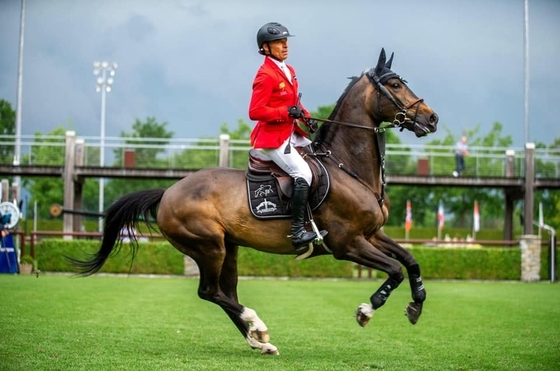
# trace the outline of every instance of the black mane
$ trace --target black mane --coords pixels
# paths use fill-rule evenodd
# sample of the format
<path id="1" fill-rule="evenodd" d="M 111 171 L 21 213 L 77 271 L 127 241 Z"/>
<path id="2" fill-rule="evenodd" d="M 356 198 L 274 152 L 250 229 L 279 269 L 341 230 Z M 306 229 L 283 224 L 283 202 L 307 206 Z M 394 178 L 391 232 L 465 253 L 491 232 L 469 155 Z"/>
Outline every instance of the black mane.
<path id="1" fill-rule="evenodd" d="M 332 120 L 335 117 L 339 110 L 342 102 L 347 95 L 348 93 L 357 82 L 366 72 L 364 72 L 359 76 L 355 76 L 347 77 L 351 80 L 347 87 L 346 87 L 344 91 L 337 101 L 335 107 L 329 116 L 328 119 Z"/>
<path id="2" fill-rule="evenodd" d="M 343 102 L 351 89 L 360 79 L 367 72 L 363 72 L 360 76 L 355 76 L 349 77 L 350 81 L 348 85 L 343 92 L 336 102 L 335 107 L 327 119 L 332 120 L 335 118 L 341 107 Z M 325 141 L 327 135 L 330 131 L 329 129 L 332 124 L 326 122 L 326 123 L 322 124 L 313 141 L 315 143 L 319 143 Z"/>

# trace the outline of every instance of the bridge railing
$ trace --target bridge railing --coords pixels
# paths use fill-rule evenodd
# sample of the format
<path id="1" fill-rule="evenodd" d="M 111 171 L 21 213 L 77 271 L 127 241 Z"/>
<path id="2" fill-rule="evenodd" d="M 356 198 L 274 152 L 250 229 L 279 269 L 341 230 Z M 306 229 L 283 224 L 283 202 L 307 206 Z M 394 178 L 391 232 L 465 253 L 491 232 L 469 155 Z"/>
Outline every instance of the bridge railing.
<path id="1" fill-rule="evenodd" d="M 207 167 L 218 166 L 221 148 L 219 138 L 137 138 L 107 137 L 102 143 L 99 137 L 78 137 L 83 149 L 82 165 L 92 167 L 100 166 L 100 152 L 104 149 L 105 167 L 166 168 L 179 169 L 198 169 Z M 388 144 L 386 148 L 386 174 L 396 175 L 450 176 L 455 168 L 455 146 L 412 145 L 404 144 Z M 525 149 L 513 147 L 470 147 L 470 156 L 465 159 L 466 169 L 462 176 L 471 177 L 523 177 L 525 162 Z M 21 136 L 20 145 L 21 152 L 20 165 L 49 166 L 63 166 L 65 158 L 65 136 Z M 560 149 L 547 149 L 535 148 L 535 173 L 537 178 L 560 178 Z M 227 148 L 230 167 L 244 168 L 247 161 L 247 154 L 250 147 L 248 140 L 236 140 L 230 139 Z M 0 164 L 13 164 L 13 156 L 15 145 L 15 136 L 0 135 Z"/>

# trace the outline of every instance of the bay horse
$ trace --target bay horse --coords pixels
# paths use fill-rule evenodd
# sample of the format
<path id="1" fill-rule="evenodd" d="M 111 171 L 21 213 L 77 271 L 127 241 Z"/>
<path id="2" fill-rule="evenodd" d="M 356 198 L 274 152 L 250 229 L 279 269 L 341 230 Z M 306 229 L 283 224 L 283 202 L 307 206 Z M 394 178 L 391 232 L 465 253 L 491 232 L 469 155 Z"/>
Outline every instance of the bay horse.
<path id="1" fill-rule="evenodd" d="M 338 100 L 332 113 L 319 128 L 311 145 L 313 154 L 328 170 L 331 188 L 322 205 L 313 212 L 314 220 L 320 228 L 328 231 L 321 245 L 315 249 L 314 256 L 329 253 L 336 259 L 349 261 L 387 273 L 389 278 L 370 296 L 370 302 L 359 305 L 355 315 L 359 325 L 364 326 L 405 278 L 400 263 L 406 268 L 413 298 L 404 311 L 412 325 L 418 321 L 426 295 L 418 263 L 411 254 L 383 232 L 380 228 L 388 221 L 389 201 L 385 193 L 384 138 L 382 123 L 411 131 L 419 138 L 437 130 L 438 115 L 409 89 L 405 80 L 391 70 L 393 54 L 387 62 L 384 48 L 382 49 L 376 66 L 353 78 Z M 119 235 L 122 228 L 143 222 L 150 226 L 150 219 L 156 220 L 159 231 L 177 250 L 189 256 L 197 263 L 200 273 L 198 292 L 199 297 L 219 305 L 230 318 L 253 349 L 260 349 L 262 354 L 279 355 L 278 348 L 269 342 L 268 328 L 254 310 L 239 303 L 237 291 L 238 279 L 237 259 L 239 246 L 250 247 L 262 252 L 278 254 L 296 254 L 289 236 L 291 227 L 291 219 L 275 219 L 259 220 L 252 216 L 248 207 L 245 171 L 237 169 L 217 167 L 200 170 L 182 179 L 167 189 L 153 189 L 139 191 L 123 196 L 105 211 L 103 236 L 99 250 L 86 260 L 71 259 L 80 275 L 87 276 L 97 272 L 111 254 L 119 251 L 120 244 Z M 137 250 L 137 244 L 132 244 L 133 257 Z"/>

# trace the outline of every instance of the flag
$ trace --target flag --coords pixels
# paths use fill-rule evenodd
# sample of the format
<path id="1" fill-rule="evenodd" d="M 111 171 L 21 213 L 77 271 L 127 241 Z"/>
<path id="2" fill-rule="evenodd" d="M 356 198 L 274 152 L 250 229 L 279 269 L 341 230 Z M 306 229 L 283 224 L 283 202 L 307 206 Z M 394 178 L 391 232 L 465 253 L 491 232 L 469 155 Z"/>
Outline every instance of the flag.
<path id="1" fill-rule="evenodd" d="M 478 202 L 476 200 L 474 203 L 473 222 L 473 229 L 476 233 L 477 232 L 480 230 L 480 218 Z"/>
<path id="2" fill-rule="evenodd" d="M 444 213 L 444 209 L 442 200 L 439 201 L 438 214 L 438 227 L 440 230 L 443 229 L 444 225 L 445 217 Z"/>
<path id="3" fill-rule="evenodd" d="M 407 232 L 411 230 L 412 226 L 412 215 L 411 204 L 410 200 L 407 200 L 406 207 L 405 229 Z"/>

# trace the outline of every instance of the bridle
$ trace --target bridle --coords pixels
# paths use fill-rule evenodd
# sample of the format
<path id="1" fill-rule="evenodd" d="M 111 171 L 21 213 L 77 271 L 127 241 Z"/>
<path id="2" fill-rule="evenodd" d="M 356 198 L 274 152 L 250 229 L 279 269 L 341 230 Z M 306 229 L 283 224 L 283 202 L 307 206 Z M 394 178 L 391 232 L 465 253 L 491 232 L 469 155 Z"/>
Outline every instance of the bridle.
<path id="1" fill-rule="evenodd" d="M 368 126 L 346 122 L 320 118 L 314 117 L 308 117 L 304 118 L 304 121 L 312 120 L 352 127 L 364 129 L 368 130 L 372 130 L 376 133 L 380 133 L 390 128 L 400 128 L 401 131 L 404 130 L 404 126 L 407 121 L 412 121 L 414 125 L 418 125 L 416 122 L 419 106 L 424 100 L 423 98 L 419 98 L 406 106 L 399 102 L 387 88 L 383 85 L 382 81 L 392 78 L 397 78 L 403 82 L 406 82 L 399 76 L 391 71 L 379 77 L 375 72 L 371 70 L 365 73 L 369 80 L 376 88 L 378 98 L 378 112 L 382 113 L 381 105 L 379 103 L 381 93 L 399 109 L 391 123 L 377 127 Z M 417 106 L 412 120 L 407 120 L 407 114 L 409 109 L 415 106 L 416 104 Z"/>
<path id="2" fill-rule="evenodd" d="M 412 123 L 417 126 L 416 119 L 419 107 L 424 100 L 420 97 L 410 104 L 405 106 L 395 98 L 387 88 L 383 85 L 382 81 L 386 81 L 391 78 L 397 78 L 404 83 L 403 79 L 392 71 L 390 71 L 381 76 L 377 76 L 376 72 L 371 70 L 365 73 L 370 81 L 376 88 L 378 99 L 378 112 L 383 112 L 379 103 L 382 94 L 394 104 L 399 109 L 391 123 L 381 123 L 380 126 L 373 127 L 353 123 L 313 117 L 305 117 L 304 121 L 314 120 L 329 123 L 369 130 L 373 130 L 376 135 L 377 141 L 377 154 L 380 162 L 381 178 L 381 194 L 372 191 L 381 207 L 384 203 L 384 197 L 386 185 L 385 174 L 385 130 L 391 128 L 398 128 L 402 131 L 407 120 L 407 114 L 409 109 L 417 105 Z M 323 148 L 322 152 L 313 151 L 311 155 L 319 157 L 327 157 L 336 163 L 339 168 L 357 180 L 369 189 L 369 185 L 354 172 L 350 169 L 346 168 L 344 164 L 335 158 L 330 150 Z"/>
<path id="3" fill-rule="evenodd" d="M 375 72 L 373 74 L 369 72 L 366 74 L 369 79 L 375 86 L 377 90 L 378 100 L 378 109 L 380 114 L 382 112 L 380 104 L 379 105 L 380 92 L 396 106 L 400 110 L 395 115 L 392 124 L 396 127 L 400 127 L 401 131 L 404 129 L 404 125 L 406 121 L 408 110 L 414 106 L 417 105 L 412 123 L 417 126 L 416 120 L 420 104 L 425 100 L 422 98 L 418 98 L 407 106 L 405 106 L 397 100 L 395 98 L 387 88 L 383 85 L 382 81 L 391 78 L 398 78 L 401 82 L 405 82 L 402 78 L 393 72 L 391 71 L 379 77 Z"/>

